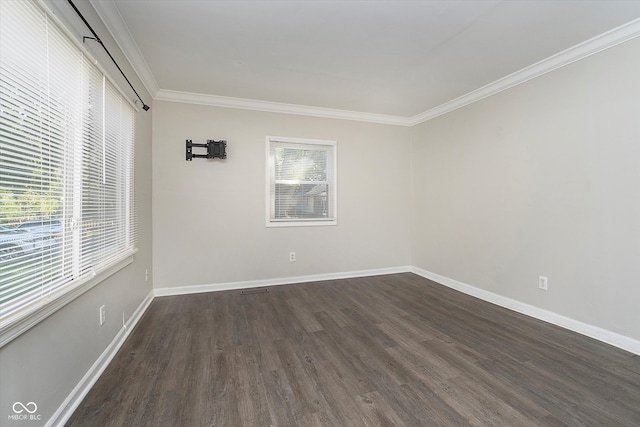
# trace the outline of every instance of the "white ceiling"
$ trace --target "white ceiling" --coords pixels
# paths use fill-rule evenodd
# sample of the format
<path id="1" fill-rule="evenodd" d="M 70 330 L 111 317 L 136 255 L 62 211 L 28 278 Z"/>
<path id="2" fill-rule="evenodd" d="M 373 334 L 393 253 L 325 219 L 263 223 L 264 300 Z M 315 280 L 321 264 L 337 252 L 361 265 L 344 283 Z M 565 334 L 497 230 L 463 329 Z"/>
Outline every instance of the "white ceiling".
<path id="1" fill-rule="evenodd" d="M 121 46 L 144 78 L 146 87 L 156 96 L 158 89 L 386 115 L 408 118 L 433 109 L 583 42 L 640 17 L 640 0 L 426 0 L 422 1 L 324 0 L 209 0 L 92 0 Z"/>

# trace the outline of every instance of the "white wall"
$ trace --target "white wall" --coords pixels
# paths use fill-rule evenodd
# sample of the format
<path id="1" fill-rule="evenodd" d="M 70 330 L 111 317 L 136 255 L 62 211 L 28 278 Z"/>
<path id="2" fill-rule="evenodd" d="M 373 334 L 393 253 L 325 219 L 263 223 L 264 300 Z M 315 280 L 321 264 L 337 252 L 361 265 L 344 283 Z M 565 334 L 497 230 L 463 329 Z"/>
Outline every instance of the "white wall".
<path id="1" fill-rule="evenodd" d="M 187 104 L 156 101 L 153 110 L 153 169 L 154 287 L 162 288 L 280 278 L 404 266 L 410 265 L 410 192 L 409 181 L 410 129 L 403 127 Z M 333 140 L 338 142 L 338 226 L 265 228 L 265 139 L 267 135 Z M 201 142 L 212 139 L 228 141 L 227 160 L 194 159 L 190 162 L 185 161 L 185 139 Z M 288 262 L 290 251 L 296 251 L 297 262 Z"/>
<path id="2" fill-rule="evenodd" d="M 525 303 L 638 340 L 640 335 L 640 183 L 640 39 L 635 39 L 486 99 L 415 127 L 412 161 L 414 202 L 413 263 L 417 267 Z M 549 291 L 538 290 L 538 275 L 549 276 Z"/>
<path id="3" fill-rule="evenodd" d="M 135 192 L 138 220 L 138 252 L 134 257 L 133 263 L 113 275 L 16 339 L 0 349 L 0 425 L 43 425 L 55 412 L 122 328 L 122 317 L 124 312 L 126 322 L 152 290 L 152 282 L 144 280 L 145 269 L 152 267 L 151 240 L 151 113 L 141 111 L 136 116 L 135 177 Z M 83 2 L 77 6 L 82 10 L 145 100 L 151 99 L 127 64 L 125 59 L 108 37 L 88 3 Z M 6 417 L 13 413 L 12 406 L 15 401 L 36 403 L 42 421 L 11 421 Z M 107 320 L 104 326 L 98 326 L 98 308 L 104 304 L 107 308 Z"/>

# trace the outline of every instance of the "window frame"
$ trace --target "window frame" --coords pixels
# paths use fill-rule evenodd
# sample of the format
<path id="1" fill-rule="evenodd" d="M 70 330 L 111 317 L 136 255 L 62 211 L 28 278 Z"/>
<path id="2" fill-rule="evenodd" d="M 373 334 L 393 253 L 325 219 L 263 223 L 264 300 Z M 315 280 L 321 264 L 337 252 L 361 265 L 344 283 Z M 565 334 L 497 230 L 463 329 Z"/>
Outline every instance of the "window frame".
<path id="1" fill-rule="evenodd" d="M 337 225 L 338 208 L 337 203 L 337 140 L 324 140 L 288 137 L 266 136 L 266 196 L 266 227 L 295 227 L 318 226 L 333 226 Z M 328 205 L 328 218 L 302 218 L 278 219 L 274 217 L 275 205 L 275 184 L 276 186 L 274 152 L 276 147 L 301 148 L 301 146 L 311 150 L 315 148 L 328 153 L 326 173 L 326 179 L 329 195 L 327 199 Z"/>
<path id="2" fill-rule="evenodd" d="M 137 210 L 135 200 L 135 178 L 134 174 L 135 160 L 135 140 L 136 114 L 141 110 L 125 93 L 78 40 L 76 35 L 40 0 L 30 1 L 46 19 L 48 27 L 55 29 L 60 37 L 64 37 L 77 50 L 78 54 L 84 56 L 86 63 L 94 67 L 101 76 L 103 95 L 102 102 L 106 102 L 106 91 L 111 90 L 114 95 L 118 97 L 118 102 L 130 108 L 131 120 L 131 137 L 126 168 L 120 162 L 115 168 L 126 175 L 123 179 L 119 174 L 117 180 L 126 179 L 126 188 L 116 183 L 113 188 L 120 200 L 126 200 L 125 205 L 120 205 L 118 212 L 119 223 L 125 226 L 125 245 L 120 237 L 116 243 L 119 249 L 94 263 L 89 270 L 75 271 L 70 280 L 66 281 L 43 297 L 36 299 L 3 314 L 0 320 L 0 348 L 7 344 L 60 309 L 114 274 L 132 263 L 137 250 Z M 75 248 L 78 244 L 73 237 L 79 234 L 79 227 L 67 219 L 62 220 L 64 231 L 73 242 Z M 80 188 L 74 179 L 73 188 L 73 206 L 78 206 L 83 202 L 74 199 L 78 196 L 77 190 L 84 191 L 84 184 Z M 102 125 L 102 138 L 109 138 L 109 129 L 105 121 Z M 78 141 L 72 143 L 66 150 L 79 150 Z M 79 164 L 73 164 L 72 168 L 81 168 L 82 158 Z M 83 256 L 75 251 L 71 255 L 75 258 Z M 81 124 L 75 132 L 82 132 Z M 121 133 L 124 128 L 117 128 Z M 104 157 L 103 162 L 110 162 Z M 70 166 L 65 164 L 65 170 Z M 115 158 L 112 154 L 109 159 Z"/>

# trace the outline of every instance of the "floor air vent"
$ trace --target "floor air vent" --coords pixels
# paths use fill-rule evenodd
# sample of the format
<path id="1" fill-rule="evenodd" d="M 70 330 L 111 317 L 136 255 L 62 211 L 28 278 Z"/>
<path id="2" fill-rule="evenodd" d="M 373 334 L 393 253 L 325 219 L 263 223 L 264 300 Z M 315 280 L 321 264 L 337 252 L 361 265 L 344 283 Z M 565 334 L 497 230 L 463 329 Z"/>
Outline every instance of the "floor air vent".
<path id="1" fill-rule="evenodd" d="M 242 295 L 257 294 L 269 293 L 269 292 L 268 288 L 260 288 L 258 289 L 252 289 L 242 290 L 241 293 Z"/>

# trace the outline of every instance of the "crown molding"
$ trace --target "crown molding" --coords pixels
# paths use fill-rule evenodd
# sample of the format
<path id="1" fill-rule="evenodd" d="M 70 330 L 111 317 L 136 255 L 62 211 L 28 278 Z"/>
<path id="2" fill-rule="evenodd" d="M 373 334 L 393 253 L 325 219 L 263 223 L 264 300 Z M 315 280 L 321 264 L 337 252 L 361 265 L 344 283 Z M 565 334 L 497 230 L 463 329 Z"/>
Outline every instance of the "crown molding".
<path id="1" fill-rule="evenodd" d="M 412 117 L 409 119 L 410 127 L 432 119 L 513 87 L 555 70 L 571 64 L 585 58 L 640 36 L 640 18 L 630 22 L 565 50 L 471 92 Z"/>
<path id="2" fill-rule="evenodd" d="M 640 36 L 640 18 L 630 22 L 565 50 L 464 95 L 428 110 L 412 117 L 393 116 L 297 105 L 247 99 L 226 97 L 165 90 L 160 90 L 155 99 L 170 101 L 200 104 L 231 108 L 236 108 L 313 116 L 328 118 L 362 121 L 411 127 L 468 105 L 543 75 Z"/>
<path id="3" fill-rule="evenodd" d="M 410 120 L 404 117 L 352 111 L 275 102 L 194 93 L 161 89 L 154 98 L 155 100 L 188 103 L 220 107 L 260 111 L 318 117 L 323 118 L 350 120 L 402 126 L 411 126 Z"/>
<path id="4" fill-rule="evenodd" d="M 221 107 L 271 112 L 387 124 L 402 126 L 414 126 L 473 103 L 600 52 L 640 36 L 640 18 L 606 32 L 484 86 L 459 97 L 411 117 L 396 116 L 275 102 L 177 91 L 160 89 L 149 67 L 141 53 L 113 0 L 89 0 L 124 54 L 131 64 L 152 97 L 157 100 L 197 104 Z"/>
<path id="5" fill-rule="evenodd" d="M 113 0 L 89 0 L 92 5 L 112 36 L 140 79 L 152 98 L 155 96 L 160 89 L 150 68 L 145 60 L 118 9 Z"/>

